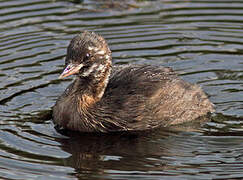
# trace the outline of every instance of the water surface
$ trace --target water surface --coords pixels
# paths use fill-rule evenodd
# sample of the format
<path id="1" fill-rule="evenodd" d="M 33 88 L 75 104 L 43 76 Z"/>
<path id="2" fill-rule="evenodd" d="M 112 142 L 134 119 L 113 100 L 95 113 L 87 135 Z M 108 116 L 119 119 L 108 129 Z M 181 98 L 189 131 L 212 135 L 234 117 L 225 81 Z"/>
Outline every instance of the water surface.
<path id="1" fill-rule="evenodd" d="M 229 1 L 225 0 L 210 1 L 204 0 L 127 0 L 122 2 L 116 1 L 87 0 L 73 1 L 50 0 L 22 1 L 13 0 L 9 1 L 0 1 L 0 172 L 0 178 L 9 179 L 130 179 L 138 178 L 145 179 L 218 179 L 243 178 L 243 78 L 243 2 L 238 0 Z M 173 67 L 182 78 L 190 82 L 199 84 L 209 96 L 211 101 L 216 105 L 217 112 L 214 116 L 212 121 L 201 127 L 187 127 L 179 130 L 171 129 L 162 130 L 140 137 L 131 137 L 117 136 L 107 137 L 73 136 L 68 138 L 59 134 L 55 131 L 51 122 L 50 111 L 57 98 L 71 81 L 71 79 L 61 80 L 57 79 L 63 68 L 67 45 L 72 37 L 84 30 L 95 31 L 106 38 L 113 53 L 113 64 L 124 64 L 128 63 L 161 65 Z"/>

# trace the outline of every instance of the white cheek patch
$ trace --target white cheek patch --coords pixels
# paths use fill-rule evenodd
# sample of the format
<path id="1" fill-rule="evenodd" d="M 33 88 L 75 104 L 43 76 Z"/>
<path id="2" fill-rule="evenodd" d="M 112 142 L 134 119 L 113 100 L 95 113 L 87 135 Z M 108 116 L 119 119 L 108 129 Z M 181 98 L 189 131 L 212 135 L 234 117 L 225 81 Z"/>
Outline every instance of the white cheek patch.
<path id="1" fill-rule="evenodd" d="M 79 70 L 85 65 L 82 64 L 78 65 L 78 68 Z"/>
<path id="2" fill-rule="evenodd" d="M 96 64 L 94 64 L 81 75 L 85 77 L 86 77 L 90 75 L 98 65 L 99 64 L 94 63 Z"/>
<path id="3" fill-rule="evenodd" d="M 105 68 L 105 65 L 102 64 L 101 63 L 97 69 L 97 71 L 102 71 L 103 72 Z"/>
<path id="4" fill-rule="evenodd" d="M 95 63 L 96 64 L 94 64 L 82 74 L 82 76 L 86 77 L 90 75 L 90 74 L 95 71 L 99 74 L 94 75 L 97 76 L 101 74 L 99 73 L 102 73 L 106 70 L 105 65 L 101 64 L 99 64 L 99 65 Z"/>
<path id="5" fill-rule="evenodd" d="M 96 53 L 94 54 L 103 55 L 105 54 L 105 51 L 103 50 L 98 49 L 100 48 L 94 47 L 89 46 L 88 49 L 88 50 L 93 51 Z"/>
<path id="6" fill-rule="evenodd" d="M 104 55 L 105 53 L 105 51 L 103 50 L 99 51 L 95 54 Z"/>
<path id="7" fill-rule="evenodd" d="M 94 49 L 93 47 L 88 47 L 88 51 L 89 49 L 90 51 Z"/>

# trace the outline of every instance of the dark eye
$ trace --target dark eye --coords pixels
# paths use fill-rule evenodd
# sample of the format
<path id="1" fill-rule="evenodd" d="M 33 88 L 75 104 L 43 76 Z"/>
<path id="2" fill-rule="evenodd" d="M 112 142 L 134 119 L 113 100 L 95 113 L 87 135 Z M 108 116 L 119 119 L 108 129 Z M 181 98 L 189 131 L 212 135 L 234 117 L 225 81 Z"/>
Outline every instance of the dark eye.
<path id="1" fill-rule="evenodd" d="M 90 54 L 88 53 L 87 53 L 84 58 L 84 60 L 88 60 L 90 58 Z"/>

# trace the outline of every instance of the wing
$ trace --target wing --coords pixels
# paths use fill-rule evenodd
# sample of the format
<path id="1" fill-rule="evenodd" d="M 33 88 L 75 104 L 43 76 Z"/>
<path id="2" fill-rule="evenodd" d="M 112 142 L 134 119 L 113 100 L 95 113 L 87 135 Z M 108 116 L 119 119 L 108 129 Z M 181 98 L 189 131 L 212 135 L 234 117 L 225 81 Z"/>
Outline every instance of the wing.
<path id="1" fill-rule="evenodd" d="M 122 66 L 115 67 L 114 72 L 113 72 L 105 94 L 105 98 L 106 102 L 103 106 L 104 108 L 107 103 L 111 109 L 112 106 L 112 111 L 113 117 L 118 117 L 117 122 L 124 125 L 129 129 L 130 128 L 137 130 L 151 129 L 160 126 L 166 126 L 174 124 L 178 124 L 190 121 L 214 111 L 213 105 L 212 105 L 203 91 L 197 85 L 193 85 L 180 79 L 172 69 L 163 67 L 151 66 L 141 66 L 137 65 L 135 66 L 128 66 L 120 67 Z"/>
<path id="2" fill-rule="evenodd" d="M 153 111 L 156 110 L 156 106 L 161 103 L 160 97 L 156 100 L 157 95 L 162 89 L 169 82 L 177 79 L 176 73 L 169 68 L 153 66 L 145 66 L 138 65 L 134 66 L 115 66 L 113 70 L 112 74 L 103 98 L 98 109 L 105 109 L 104 112 L 110 112 L 105 114 L 108 116 L 111 115 L 112 121 L 118 124 L 127 128 L 138 129 L 140 130 L 153 128 L 153 127 L 161 125 L 161 122 L 157 121 L 154 115 Z"/>
<path id="3" fill-rule="evenodd" d="M 114 66 L 110 80 L 107 89 L 106 93 L 110 95 L 110 93 L 116 94 L 119 95 L 140 95 L 145 97 L 149 97 L 151 96 L 167 82 L 177 78 L 176 73 L 170 68 L 163 67 L 161 66 L 139 65 L 128 65 L 124 66 Z"/>

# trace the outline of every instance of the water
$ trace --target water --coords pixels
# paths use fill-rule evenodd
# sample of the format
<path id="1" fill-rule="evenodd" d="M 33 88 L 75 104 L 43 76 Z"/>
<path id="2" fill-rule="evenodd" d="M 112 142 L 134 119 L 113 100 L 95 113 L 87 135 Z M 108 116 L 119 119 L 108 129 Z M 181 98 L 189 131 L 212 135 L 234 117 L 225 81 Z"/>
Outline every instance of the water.
<path id="1" fill-rule="evenodd" d="M 144 0 L 108 1 L 81 0 L 73 1 L 50 0 L 22 1 L 12 0 L 10 1 L 0 1 L 0 172 L 0 178 L 5 179 L 155 179 L 218 179 L 243 178 L 243 48 L 243 2 L 238 0 L 229 1 L 225 0 L 210 1 L 204 0 Z M 83 30 L 96 31 L 107 39 L 113 53 L 113 62 L 119 64 L 131 63 L 140 64 L 153 64 L 173 67 L 180 74 L 182 78 L 190 82 L 199 84 L 209 96 L 211 101 L 216 105 L 217 112 L 214 116 L 212 121 L 201 127 L 188 126 L 182 129 L 163 130 L 139 137 L 126 137 L 122 136 L 106 137 L 74 136 L 68 138 L 55 132 L 51 122 L 50 111 L 57 98 L 71 81 L 71 79 L 61 80 L 57 79 L 63 67 L 67 44 L 73 36 Z"/>

